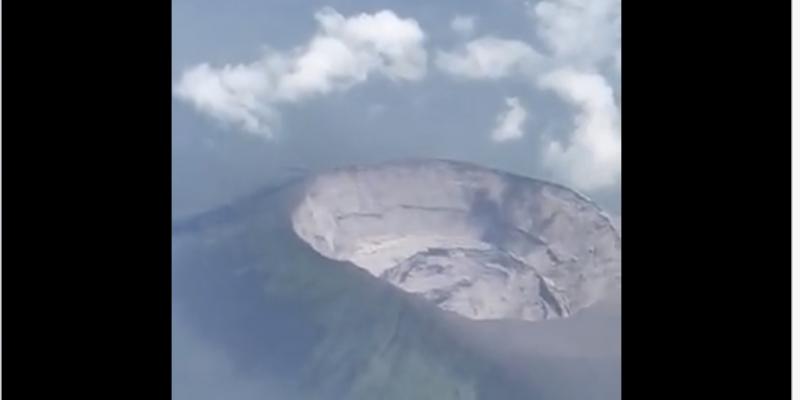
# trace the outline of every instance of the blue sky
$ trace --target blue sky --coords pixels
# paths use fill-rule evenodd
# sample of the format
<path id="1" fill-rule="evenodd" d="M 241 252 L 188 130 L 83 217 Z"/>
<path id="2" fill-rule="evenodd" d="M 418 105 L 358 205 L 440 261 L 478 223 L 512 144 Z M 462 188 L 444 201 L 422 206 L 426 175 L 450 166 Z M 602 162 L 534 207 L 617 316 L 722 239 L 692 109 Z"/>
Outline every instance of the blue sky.
<path id="1" fill-rule="evenodd" d="M 468 161 L 558 182 L 587 193 L 612 213 L 619 213 L 620 157 L 620 0 L 480 1 L 333 1 L 243 0 L 227 2 L 204 0 L 173 0 L 173 212 L 182 215 L 210 208 L 300 170 L 313 170 L 338 165 L 413 157 L 436 157 Z"/>

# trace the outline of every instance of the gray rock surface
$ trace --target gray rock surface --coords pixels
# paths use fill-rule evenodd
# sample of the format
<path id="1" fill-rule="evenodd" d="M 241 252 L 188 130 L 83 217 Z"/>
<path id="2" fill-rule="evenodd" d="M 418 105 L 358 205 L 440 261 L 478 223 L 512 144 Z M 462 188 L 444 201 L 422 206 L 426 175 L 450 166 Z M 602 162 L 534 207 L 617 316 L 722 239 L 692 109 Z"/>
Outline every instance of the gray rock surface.
<path id="1" fill-rule="evenodd" d="M 621 237 L 610 218 L 586 197 L 562 186 L 467 164 L 437 160 L 411 160 L 377 165 L 339 168 L 309 178 L 292 213 L 293 231 L 320 254 L 331 259 L 349 262 L 407 292 L 421 296 L 441 308 L 472 319 L 520 319 L 534 321 L 568 316 L 618 292 L 621 282 Z"/>

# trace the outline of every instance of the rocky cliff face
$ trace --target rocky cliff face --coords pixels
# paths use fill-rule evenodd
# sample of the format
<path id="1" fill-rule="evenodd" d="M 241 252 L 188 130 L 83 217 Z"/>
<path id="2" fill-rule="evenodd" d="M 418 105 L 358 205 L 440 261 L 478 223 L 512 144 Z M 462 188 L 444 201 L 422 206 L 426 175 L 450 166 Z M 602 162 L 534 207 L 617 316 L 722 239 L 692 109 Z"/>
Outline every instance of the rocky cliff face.
<path id="1" fill-rule="evenodd" d="M 349 262 L 405 291 L 429 300 L 441 308 L 472 319 L 510 319 L 538 320 L 566 317 L 617 292 L 621 283 L 621 236 L 608 217 L 587 198 L 562 186 L 461 163 L 433 160 L 417 160 L 376 165 L 342 168 L 316 175 L 306 181 L 291 216 L 293 232 L 320 254 L 330 259 Z"/>

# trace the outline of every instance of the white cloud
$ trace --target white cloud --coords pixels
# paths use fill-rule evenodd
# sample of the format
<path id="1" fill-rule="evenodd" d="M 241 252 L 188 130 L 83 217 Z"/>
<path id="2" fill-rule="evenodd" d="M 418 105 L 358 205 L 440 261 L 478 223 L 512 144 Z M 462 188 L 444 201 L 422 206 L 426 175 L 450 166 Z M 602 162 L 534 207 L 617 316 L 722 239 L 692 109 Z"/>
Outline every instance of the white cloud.
<path id="1" fill-rule="evenodd" d="M 466 43 L 464 47 L 453 52 L 439 51 L 437 55 L 436 64 L 440 69 L 447 73 L 461 78 L 478 79 L 497 79 L 509 76 L 513 73 L 517 73 L 529 70 L 535 66 L 540 57 L 536 51 L 524 42 L 513 40 L 509 40 L 486 36 Z"/>
<path id="2" fill-rule="evenodd" d="M 275 121 L 275 115 L 272 107 L 262 102 L 262 94 L 269 91 L 271 87 L 271 81 L 253 66 L 239 65 L 215 69 L 207 64 L 201 64 L 186 71 L 175 89 L 175 95 L 188 101 L 198 109 L 222 121 L 239 125 L 248 132 L 261 134 L 269 136 L 271 132 L 270 127 Z"/>
<path id="3" fill-rule="evenodd" d="M 534 5 L 527 3 L 528 12 L 534 22 L 538 35 L 546 43 L 554 58 L 562 62 L 578 63 L 584 66 L 598 63 L 611 59 L 620 47 L 621 27 L 621 0 L 548 0 L 539 2 Z"/>
<path id="4" fill-rule="evenodd" d="M 545 160 L 547 164 L 581 189 L 591 190 L 618 184 L 621 170 L 620 112 L 615 102 L 613 90 L 603 76 L 593 72 L 584 72 L 569 68 L 563 68 L 550 73 L 542 77 L 538 83 L 544 88 L 551 90 L 567 102 L 575 107 L 576 111 L 574 123 L 576 128 L 571 134 L 567 145 L 554 141 L 548 145 Z"/>
<path id="5" fill-rule="evenodd" d="M 522 128 L 527 118 L 527 112 L 522 106 L 518 98 L 515 97 L 505 98 L 507 108 L 499 114 L 496 121 L 496 125 L 492 132 L 492 140 L 499 142 L 504 142 L 521 138 L 524 134 Z"/>
<path id="6" fill-rule="evenodd" d="M 427 54 L 424 47 L 425 35 L 415 19 L 402 19 L 387 9 L 373 14 L 361 14 L 346 18 L 331 8 L 325 8 L 314 14 L 320 29 L 307 43 L 288 52 L 269 52 L 257 61 L 247 64 L 228 65 L 218 68 L 203 64 L 187 69 L 176 84 L 175 94 L 218 120 L 236 125 L 248 132 L 271 138 L 278 119 L 277 106 L 282 103 L 296 102 L 335 91 L 345 90 L 368 79 L 371 75 L 380 74 L 392 80 L 417 81 L 425 76 L 427 68 Z"/>
<path id="7" fill-rule="evenodd" d="M 471 36 L 475 29 L 476 22 L 476 18 L 473 16 L 456 15 L 451 21 L 450 26 L 453 31 L 457 33 L 466 37 Z"/>
<path id="8" fill-rule="evenodd" d="M 365 64 L 373 66 L 383 74 L 393 79 L 417 80 L 422 78 L 426 73 L 427 55 L 423 45 L 426 36 L 415 19 L 401 19 L 391 11 L 385 10 L 372 14 L 361 14 L 349 18 L 345 18 L 332 9 L 328 8 L 317 13 L 316 17 L 326 35 L 341 41 L 349 47 Z"/>

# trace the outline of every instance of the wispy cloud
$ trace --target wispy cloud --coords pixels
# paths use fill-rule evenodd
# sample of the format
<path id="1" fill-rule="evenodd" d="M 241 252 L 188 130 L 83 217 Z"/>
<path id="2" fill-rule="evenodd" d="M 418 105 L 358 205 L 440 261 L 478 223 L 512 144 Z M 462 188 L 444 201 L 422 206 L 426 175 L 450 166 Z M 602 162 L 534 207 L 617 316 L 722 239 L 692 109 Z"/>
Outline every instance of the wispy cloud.
<path id="1" fill-rule="evenodd" d="M 496 125 L 492 132 L 491 139 L 496 142 L 504 142 L 518 139 L 524 136 L 523 126 L 527 118 L 527 112 L 520 102 L 518 98 L 515 97 L 505 98 L 506 105 L 506 109 L 499 114 L 496 121 Z"/>
<path id="2" fill-rule="evenodd" d="M 592 190 L 617 184 L 621 171 L 620 112 L 614 100 L 613 91 L 606 80 L 599 73 L 583 72 L 569 68 L 562 68 L 542 77 L 539 82 L 542 87 L 553 91 L 576 109 L 574 124 L 575 128 L 570 137 L 568 146 L 556 141 L 550 142 L 546 149 L 545 163 L 580 188 Z"/>
<path id="3" fill-rule="evenodd" d="M 473 16 L 460 15 L 456 15 L 451 21 L 450 26 L 453 31 L 463 36 L 467 37 L 471 36 L 475 32 L 477 18 Z"/>
<path id="4" fill-rule="evenodd" d="M 487 36 L 467 42 L 462 48 L 452 51 L 438 51 L 435 64 L 443 71 L 449 74 L 460 78 L 475 79 L 497 79 L 506 77 L 512 74 L 528 71 L 536 66 L 540 56 L 533 48 L 521 41 L 503 39 Z"/>
<path id="5" fill-rule="evenodd" d="M 365 81 L 373 75 L 380 75 L 395 81 L 412 81 L 422 79 L 427 71 L 427 54 L 424 47 L 425 35 L 416 20 L 400 18 L 390 10 L 345 17 L 329 7 L 315 13 L 319 31 L 305 44 L 287 52 L 269 51 L 256 61 L 244 64 L 227 65 L 217 68 L 203 63 L 185 71 L 175 86 L 175 95 L 191 103 L 199 110 L 225 123 L 232 124 L 248 132 L 267 138 L 273 137 L 279 114 L 277 108 L 282 103 L 299 102 L 309 98 L 347 89 Z"/>
<path id="6" fill-rule="evenodd" d="M 215 68 L 207 64 L 198 65 L 186 71 L 182 76 L 175 88 L 176 96 L 192 103 L 198 110 L 202 111 L 219 120 L 240 125 L 245 130 L 249 132 L 263 134 L 268 136 L 272 125 L 275 121 L 275 112 L 265 97 L 274 85 L 273 80 L 267 75 L 266 71 L 261 71 L 258 63 L 247 65 L 227 65 L 221 68 Z"/>
<path id="7" fill-rule="evenodd" d="M 535 27 L 539 38 L 543 40 L 553 57 L 561 63 L 584 66 L 596 66 L 600 63 L 611 61 L 620 48 L 621 26 L 621 0 L 548 0 L 535 3 L 526 3 L 526 9 Z"/>

